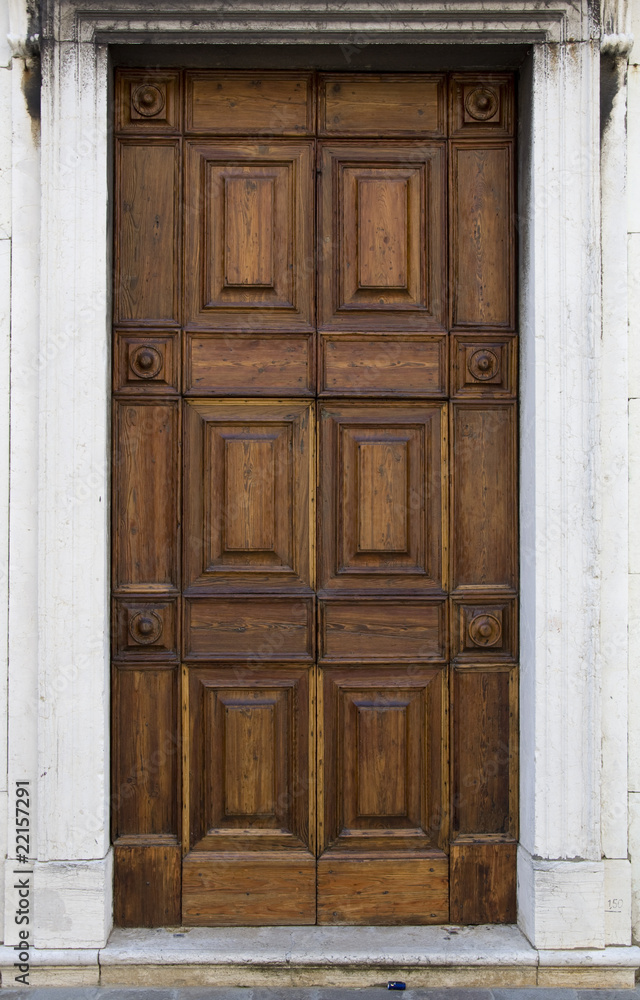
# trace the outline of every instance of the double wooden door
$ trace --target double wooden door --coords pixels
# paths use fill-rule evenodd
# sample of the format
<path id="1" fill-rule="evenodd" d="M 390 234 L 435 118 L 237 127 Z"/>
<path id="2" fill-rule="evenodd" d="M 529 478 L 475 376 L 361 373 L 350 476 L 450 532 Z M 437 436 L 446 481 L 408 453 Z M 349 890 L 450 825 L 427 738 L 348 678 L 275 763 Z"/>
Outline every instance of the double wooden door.
<path id="1" fill-rule="evenodd" d="M 508 74 L 383 75 L 123 70 L 116 74 L 113 541 L 113 819 L 116 919 L 121 925 L 495 922 L 515 920 L 516 765 L 516 347 L 513 242 L 513 81 Z"/>

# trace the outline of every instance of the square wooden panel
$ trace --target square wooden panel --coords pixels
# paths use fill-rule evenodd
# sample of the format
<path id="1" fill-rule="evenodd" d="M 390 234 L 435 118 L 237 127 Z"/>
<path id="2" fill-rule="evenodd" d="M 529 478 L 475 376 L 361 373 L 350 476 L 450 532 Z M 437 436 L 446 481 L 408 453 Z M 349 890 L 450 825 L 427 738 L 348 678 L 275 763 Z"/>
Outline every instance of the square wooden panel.
<path id="1" fill-rule="evenodd" d="M 472 335 L 451 335 L 451 365 L 452 393 L 459 397 L 479 398 L 515 396 L 517 389 L 517 336 Z"/>
<path id="2" fill-rule="evenodd" d="M 443 404 L 399 404 L 388 402 L 368 405 L 346 403 L 321 405 L 319 410 L 320 432 L 320 480 L 322 484 L 319 543 L 319 586 L 334 589 L 425 589 L 442 587 L 443 503 L 445 422 Z"/>
<path id="3" fill-rule="evenodd" d="M 265 661 L 282 660 L 312 661 L 315 653 L 315 598 L 253 597 L 235 595 L 231 597 L 186 598 L 184 604 L 184 658 L 192 660 L 240 660 L 247 664 L 258 664 Z"/>
<path id="4" fill-rule="evenodd" d="M 311 521 L 315 480 L 315 467 L 312 446 L 314 438 L 314 412 L 312 403 L 233 400 L 189 400 L 185 406 L 184 454 L 185 458 L 185 586 L 195 591 L 199 589 L 238 591 L 282 590 L 308 593 L 313 581 L 313 536 Z"/>
<path id="5" fill-rule="evenodd" d="M 120 69 L 116 71 L 115 98 L 116 120 L 116 130 L 128 132 L 149 133 L 179 133 L 181 126 L 180 70 L 145 71 Z"/>
<path id="6" fill-rule="evenodd" d="M 403 666 L 381 665 L 366 670 L 353 665 L 322 668 L 319 673 L 321 715 L 319 735 L 319 850 L 346 848 L 351 851 L 368 852 L 389 849 L 392 836 L 394 851 L 438 848 L 444 833 L 442 819 L 445 814 L 446 762 L 446 674 L 444 668 L 429 668 L 415 664 Z"/>
<path id="7" fill-rule="evenodd" d="M 263 330 L 300 331 L 311 330 L 314 316 L 313 280 L 313 209 L 312 142 L 255 143 L 223 140 L 186 142 L 185 243 L 189 266 L 186 271 L 186 323 L 242 332 Z"/>
<path id="8" fill-rule="evenodd" d="M 407 74 L 331 74 L 319 76 L 318 134 L 322 136 L 370 136 L 374 138 L 390 136 L 408 136 L 435 137 L 444 135 L 445 105 L 445 75 Z"/>
<path id="9" fill-rule="evenodd" d="M 313 74 L 261 71 L 243 72 L 222 70 L 218 71 L 195 71 L 186 73 L 186 132 L 228 135 L 313 135 L 315 128 L 315 99 Z"/>
<path id="10" fill-rule="evenodd" d="M 178 617 L 176 600 L 114 599 L 113 605 L 114 643 L 114 658 L 136 661 L 178 660 Z"/>
<path id="11" fill-rule="evenodd" d="M 148 395 L 178 393 L 180 389 L 180 333 L 151 332 L 137 334 L 124 330 L 115 332 L 114 359 L 114 374 L 113 383 L 114 391 Z"/>
<path id="12" fill-rule="evenodd" d="M 314 772 L 313 736 L 310 724 L 310 699 L 315 696 L 313 667 L 267 665 L 253 668 L 238 663 L 218 666 L 184 668 L 186 714 L 188 719 L 188 834 L 184 838 L 190 849 L 206 851 L 243 851 L 262 850 L 267 853 L 297 849 L 313 850 L 314 838 L 311 789 Z"/>
<path id="13" fill-rule="evenodd" d="M 444 146 L 438 143 L 373 143 L 364 141 L 337 145 L 319 143 L 321 174 L 319 196 L 319 325 L 320 329 L 384 331 L 443 330 L 445 286 L 444 221 Z"/>
<path id="14" fill-rule="evenodd" d="M 447 659 L 447 609 L 445 600 L 429 601 L 404 598 L 370 597 L 362 596 L 351 598 L 340 596 L 337 600 L 319 600 L 319 656 L 322 662 L 372 662 L 390 660 L 397 662 L 440 661 Z"/>
<path id="15" fill-rule="evenodd" d="M 447 376 L 447 338 L 443 336 L 388 334 L 334 334 L 319 334 L 319 356 L 318 369 L 319 393 L 324 396 L 335 395 L 363 396 L 424 397 L 442 396 L 446 394 Z"/>
<path id="16" fill-rule="evenodd" d="M 471 597 L 452 599 L 452 655 L 458 662 L 469 661 L 493 662 L 508 661 L 513 662 L 517 657 L 517 603 L 515 599 L 507 600 L 503 598 L 492 599 L 483 595 L 476 600 Z"/>
<path id="17" fill-rule="evenodd" d="M 190 331 L 185 334 L 185 393 L 192 395 L 240 396 L 309 396 L 315 394 L 315 334 L 267 334 L 258 332 L 245 334 L 235 332 L 211 333 Z"/>
<path id="18" fill-rule="evenodd" d="M 474 74 L 453 74 L 449 81 L 450 93 L 450 136 L 460 138 L 482 136 L 486 138 L 511 136 L 514 132 L 514 79 L 512 74 Z"/>

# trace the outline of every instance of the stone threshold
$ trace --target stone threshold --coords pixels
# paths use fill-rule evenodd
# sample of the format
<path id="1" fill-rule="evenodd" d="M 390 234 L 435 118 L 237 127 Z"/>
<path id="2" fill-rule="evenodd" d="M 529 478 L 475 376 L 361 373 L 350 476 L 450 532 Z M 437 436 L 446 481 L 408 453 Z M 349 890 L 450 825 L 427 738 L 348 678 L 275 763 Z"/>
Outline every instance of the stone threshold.
<path id="1" fill-rule="evenodd" d="M 517 927 L 492 925 L 475 927 L 436 926 L 430 927 L 301 927 L 114 929 L 105 948 L 98 949 L 32 949 L 30 980 L 32 986 L 150 986 L 287 987 L 332 986 L 345 987 L 386 986 L 389 979 L 403 979 L 409 988 L 440 987 L 504 987 L 633 988 L 640 961 L 639 947 L 607 947 L 601 950 L 539 951 L 532 947 Z M 3 987 L 15 986 L 15 949 L 0 945 L 0 969 Z"/>

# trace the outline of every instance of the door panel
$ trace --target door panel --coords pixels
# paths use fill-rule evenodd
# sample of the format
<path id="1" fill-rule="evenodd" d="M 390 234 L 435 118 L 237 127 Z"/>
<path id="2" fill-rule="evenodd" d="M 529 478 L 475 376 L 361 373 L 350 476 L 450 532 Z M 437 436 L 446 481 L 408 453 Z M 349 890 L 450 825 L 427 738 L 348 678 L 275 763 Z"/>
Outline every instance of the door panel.
<path id="1" fill-rule="evenodd" d="M 517 823 L 517 344 L 514 243 L 514 78 L 507 73 L 399 74 L 127 69 L 115 79 L 114 402 L 112 647 L 114 902 L 116 922 L 123 926 L 478 923 L 514 921 Z"/>
<path id="2" fill-rule="evenodd" d="M 315 471 L 312 463 L 313 409 L 309 403 L 292 403 L 190 400 L 185 407 L 185 587 L 194 589 L 203 588 L 232 591 L 269 589 L 309 591 L 312 584 L 313 562 L 313 534 L 310 530 Z"/>
<path id="3" fill-rule="evenodd" d="M 291 332 L 310 329 L 313 318 L 312 248 L 313 232 L 312 143 L 306 141 L 264 144 L 202 141 L 186 143 L 185 237 L 189 266 L 186 275 L 187 323 L 239 331 L 273 329 Z"/>
<path id="4" fill-rule="evenodd" d="M 319 144 L 320 181 L 319 198 L 319 329 L 380 331 L 443 330 L 444 317 L 444 148 L 439 143 L 374 143 L 363 141 L 356 144 Z"/>
<path id="5" fill-rule="evenodd" d="M 319 411 L 321 510 L 319 542 L 319 587 L 328 589 L 387 588 L 433 589 L 443 586 L 443 486 L 446 421 L 444 406 L 437 404 L 416 404 L 412 407 L 382 401 L 374 406 L 353 403 L 321 404 Z"/>

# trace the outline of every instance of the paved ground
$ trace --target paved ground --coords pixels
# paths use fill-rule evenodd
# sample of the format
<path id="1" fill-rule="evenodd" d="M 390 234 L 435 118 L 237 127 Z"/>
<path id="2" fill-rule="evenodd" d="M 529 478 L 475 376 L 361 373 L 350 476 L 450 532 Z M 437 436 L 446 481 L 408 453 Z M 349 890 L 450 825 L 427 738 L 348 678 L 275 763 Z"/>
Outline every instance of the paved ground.
<path id="1" fill-rule="evenodd" d="M 393 992 L 378 988 L 354 989 L 321 988 L 285 988 L 281 989 L 263 988 L 258 989 L 193 987 L 187 988 L 128 988 L 120 987 L 80 988 L 32 988 L 16 990 L 6 987 L 0 990 L 0 1000 L 72 1000 L 381 1000 L 393 998 L 408 1000 L 640 1000 L 640 986 L 633 990 L 607 989 L 587 990 L 532 988 L 512 989 L 422 989 Z"/>

